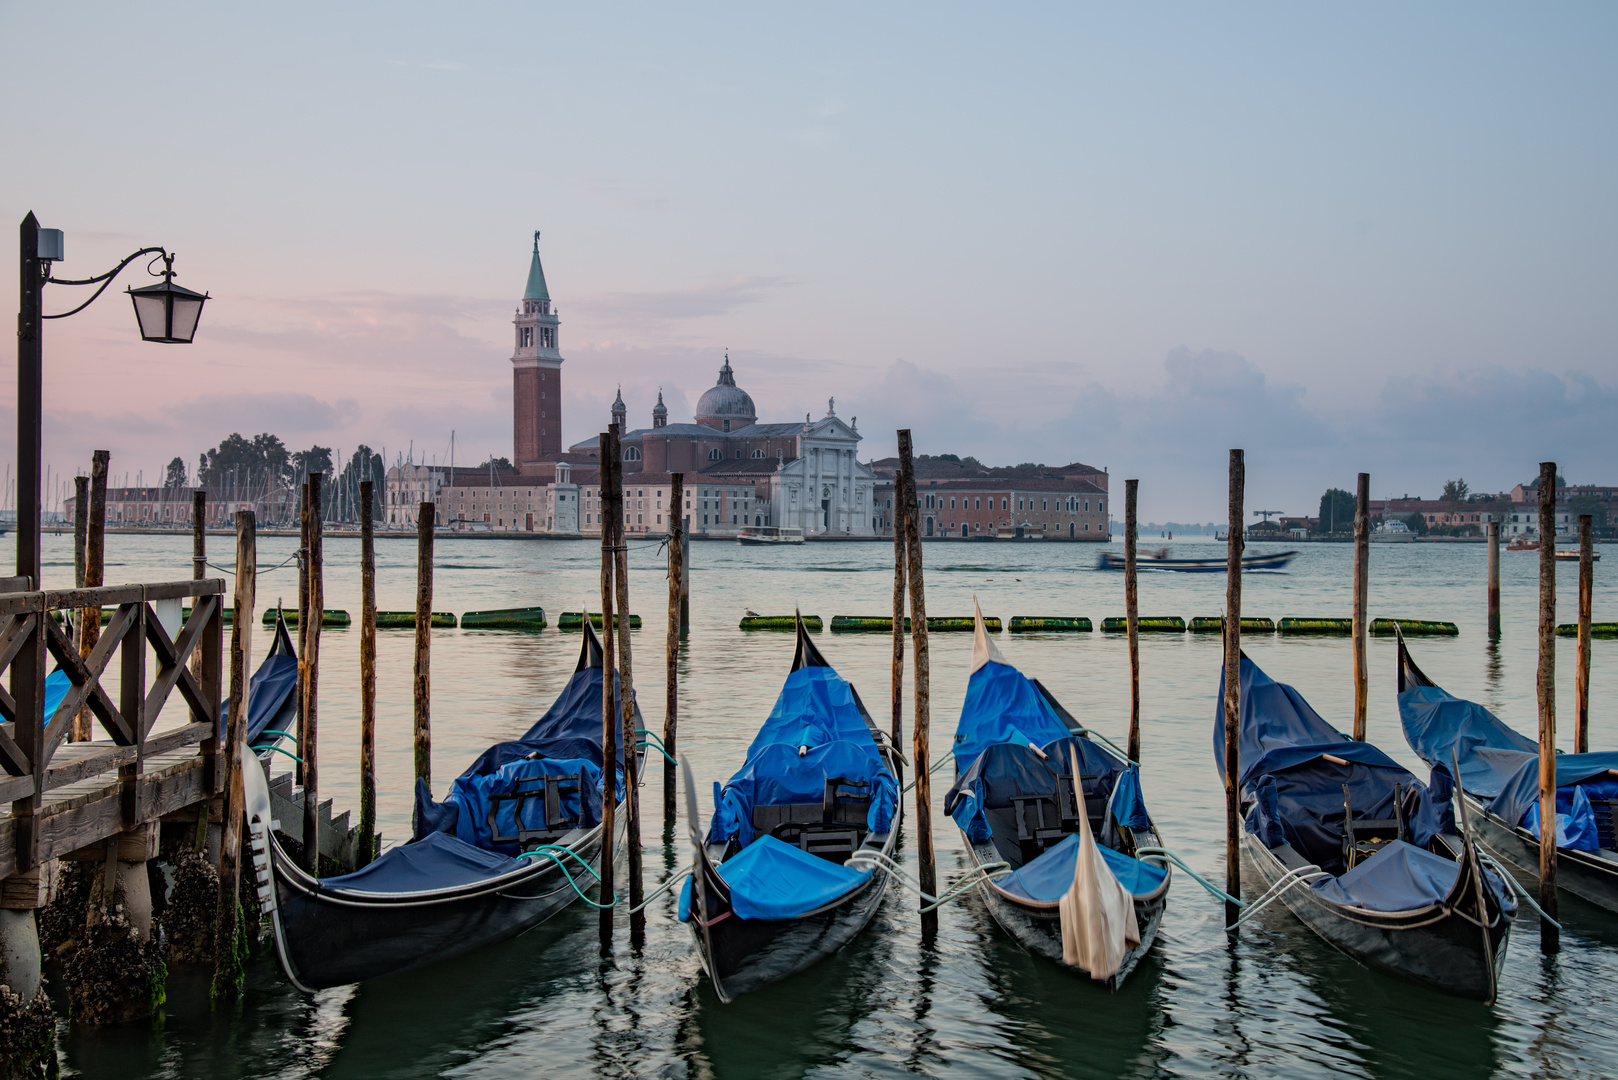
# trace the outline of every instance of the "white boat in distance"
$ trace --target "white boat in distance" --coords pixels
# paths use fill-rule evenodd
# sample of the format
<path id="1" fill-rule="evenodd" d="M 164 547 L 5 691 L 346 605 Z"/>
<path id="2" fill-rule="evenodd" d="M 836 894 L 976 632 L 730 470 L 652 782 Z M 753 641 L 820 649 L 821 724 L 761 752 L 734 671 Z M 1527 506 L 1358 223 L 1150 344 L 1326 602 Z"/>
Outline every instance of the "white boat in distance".
<path id="1" fill-rule="evenodd" d="M 1416 534 L 1401 520 L 1385 521 L 1374 528 L 1369 538 L 1369 542 L 1376 543 L 1410 543 L 1414 541 Z"/>
<path id="2" fill-rule="evenodd" d="M 794 527 L 756 526 L 744 528 L 738 535 L 737 540 L 739 545 L 800 544 L 805 542 L 803 529 Z"/>

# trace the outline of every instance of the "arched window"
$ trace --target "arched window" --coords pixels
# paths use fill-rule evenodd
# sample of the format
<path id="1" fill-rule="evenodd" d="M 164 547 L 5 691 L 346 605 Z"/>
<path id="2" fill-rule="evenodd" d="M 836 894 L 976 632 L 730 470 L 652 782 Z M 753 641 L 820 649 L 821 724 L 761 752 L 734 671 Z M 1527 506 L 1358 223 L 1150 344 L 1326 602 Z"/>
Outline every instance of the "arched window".
<path id="1" fill-rule="evenodd" d="M 765 457 L 765 452 L 761 449 L 754 449 L 751 455 L 753 459 L 761 459 Z"/>
<path id="2" fill-rule="evenodd" d="M 722 452 L 719 448 L 715 448 L 709 451 L 708 459 L 712 461 L 717 461 L 722 459 Z"/>
<path id="3" fill-rule="evenodd" d="M 624 461 L 638 461 L 642 460 L 642 455 L 641 451 L 638 447 L 631 446 L 624 448 L 623 457 Z"/>

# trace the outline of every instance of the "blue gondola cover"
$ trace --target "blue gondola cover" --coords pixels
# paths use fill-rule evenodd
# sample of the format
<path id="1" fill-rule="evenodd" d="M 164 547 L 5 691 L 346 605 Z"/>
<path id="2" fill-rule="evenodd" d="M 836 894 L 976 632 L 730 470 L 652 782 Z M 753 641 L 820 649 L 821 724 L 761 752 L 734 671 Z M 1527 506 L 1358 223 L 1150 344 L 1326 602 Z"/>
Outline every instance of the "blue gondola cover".
<path id="1" fill-rule="evenodd" d="M 1080 845 L 1078 834 L 1071 834 L 1016 871 L 997 880 L 996 887 L 1015 896 L 1038 903 L 1055 903 L 1073 886 Z M 1167 868 L 1147 863 L 1098 844 L 1097 849 L 1123 888 L 1136 897 L 1148 896 L 1159 888 L 1167 876 Z"/>
<path id="2" fill-rule="evenodd" d="M 742 919 L 790 919 L 829 904 L 871 878 L 871 869 L 858 870 L 804 852 L 769 835 L 762 836 L 715 869 L 729 887 L 732 909 Z M 679 919 L 689 921 L 691 878 L 685 879 L 679 904 Z"/>
<path id="3" fill-rule="evenodd" d="M 252 677 L 250 684 L 248 718 L 245 736 L 250 747 L 256 745 L 275 716 L 279 713 L 298 683 L 298 663 L 296 657 L 283 653 L 276 653 L 267 657 Z M 221 715 L 224 720 L 225 714 L 223 709 Z"/>
<path id="4" fill-rule="evenodd" d="M 808 749 L 802 754 L 797 746 L 773 744 L 755 747 L 741 769 L 720 790 L 708 837 L 710 843 L 734 839 L 744 847 L 754 842 L 753 811 L 756 805 L 822 803 L 827 781 L 836 778 L 870 784 L 872 794 L 866 819 L 867 827 L 872 833 L 886 833 L 891 826 L 897 802 L 897 783 L 874 753 L 874 745 L 867 732 L 864 745 L 841 739 Z"/>
<path id="5" fill-rule="evenodd" d="M 953 748 L 958 775 L 966 771 L 984 750 L 994 744 L 1032 745 L 1040 747 L 1071 735 L 1066 725 L 1031 681 L 1013 666 L 990 660 L 970 674 Z"/>
<path id="6" fill-rule="evenodd" d="M 1431 765 L 1448 765 L 1458 757 L 1461 771 L 1460 780 L 1468 794 L 1486 799 L 1499 795 L 1511 777 L 1529 760 L 1537 761 L 1537 744 L 1508 727 L 1482 705 L 1454 697 L 1436 686 L 1414 686 L 1398 695 L 1401 722 L 1407 741 L 1416 754 Z"/>
<path id="7" fill-rule="evenodd" d="M 322 879 L 320 886 L 380 893 L 395 893 L 425 891 L 469 884 L 514 870 L 522 865 L 522 861 L 478 848 L 446 833 L 432 833 L 423 839 L 391 848 L 361 870 L 342 876 Z"/>
<path id="8" fill-rule="evenodd" d="M 1316 880 L 1311 886 L 1317 893 L 1338 904 L 1381 912 L 1397 912 L 1417 909 L 1444 901 L 1459 874 L 1460 864 L 1406 842 L 1395 840 L 1339 877 Z"/>

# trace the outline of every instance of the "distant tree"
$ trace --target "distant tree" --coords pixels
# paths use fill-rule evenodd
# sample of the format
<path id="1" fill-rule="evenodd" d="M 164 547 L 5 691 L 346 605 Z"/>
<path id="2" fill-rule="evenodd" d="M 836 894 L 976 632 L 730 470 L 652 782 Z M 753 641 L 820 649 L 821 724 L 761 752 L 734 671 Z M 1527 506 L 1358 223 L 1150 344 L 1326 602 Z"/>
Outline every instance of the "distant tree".
<path id="1" fill-rule="evenodd" d="M 332 479 L 333 464 L 331 448 L 326 448 L 316 445 L 307 450 L 290 454 L 290 477 L 296 483 L 302 483 L 310 473 L 321 472 L 328 482 Z"/>
<path id="2" fill-rule="evenodd" d="M 234 487 L 238 490 L 253 488 L 277 488 L 287 484 L 288 455 L 279 437 L 264 432 L 249 440 L 238 433 L 233 433 L 215 447 L 200 456 L 196 482 L 202 486 L 220 488 Z"/>
<path id="3" fill-rule="evenodd" d="M 1333 533 L 1352 529 L 1357 507 L 1357 497 L 1342 489 L 1330 488 L 1321 496 L 1317 529 L 1321 533 Z"/>
<path id="4" fill-rule="evenodd" d="M 164 487 L 168 489 L 182 488 L 186 486 L 187 480 L 187 472 L 183 457 L 176 456 L 169 463 L 166 469 Z"/>
<path id="5" fill-rule="evenodd" d="M 1464 479 L 1446 481 L 1443 490 L 1442 501 L 1449 505 L 1453 511 L 1466 502 L 1470 494 L 1470 488 Z"/>
<path id="6" fill-rule="evenodd" d="M 508 472 L 514 471 L 514 467 L 506 457 L 500 457 L 491 456 L 475 468 L 483 471 Z"/>
<path id="7" fill-rule="evenodd" d="M 983 468 L 981 461 L 974 456 L 967 456 L 960 459 L 960 463 L 964 466 L 974 468 Z"/>
<path id="8" fill-rule="evenodd" d="M 340 497 L 345 500 L 345 508 L 358 505 L 360 481 L 367 480 L 373 481 L 372 515 L 374 520 L 383 517 L 382 511 L 384 495 L 385 468 L 381 456 L 363 444 L 352 455 L 343 468 L 339 482 Z"/>
<path id="9" fill-rule="evenodd" d="M 1429 531 L 1427 522 L 1425 516 L 1420 513 L 1412 513 L 1403 520 L 1408 528 L 1419 535 L 1424 535 Z"/>

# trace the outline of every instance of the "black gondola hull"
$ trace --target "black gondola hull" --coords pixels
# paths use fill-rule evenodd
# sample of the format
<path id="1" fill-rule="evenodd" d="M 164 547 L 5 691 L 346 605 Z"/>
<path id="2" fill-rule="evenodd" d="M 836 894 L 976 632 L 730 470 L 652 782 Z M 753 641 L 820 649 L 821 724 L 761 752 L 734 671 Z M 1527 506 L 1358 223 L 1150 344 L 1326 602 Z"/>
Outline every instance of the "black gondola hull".
<path id="1" fill-rule="evenodd" d="M 995 922 L 1027 951 L 1088 977 L 1088 971 L 1064 962 L 1059 909 L 1022 903 L 996 889 L 986 881 L 978 885 L 978 892 Z M 1169 882 L 1166 878 L 1163 885 L 1150 896 L 1133 900 L 1140 936 L 1139 944 L 1127 952 L 1117 972 L 1105 980 L 1096 980 L 1115 990 L 1119 988 L 1154 944 L 1166 906 Z M 973 844 L 962 832 L 963 845 L 971 854 L 975 868 L 999 861 L 1000 857 L 992 843 Z M 1150 845 L 1157 845 L 1159 841 L 1154 831 L 1149 836 Z"/>
<path id="2" fill-rule="evenodd" d="M 545 921 L 576 900 L 578 895 L 554 863 L 542 859 L 527 872 L 480 889 L 370 899 L 318 887 L 272 839 L 272 856 L 275 872 L 277 942 L 284 970 L 295 983 L 308 990 L 349 984 L 415 969 L 457 957 L 511 938 Z M 573 848 L 598 871 L 599 826 L 586 841 Z M 573 865 L 575 879 L 585 876 Z"/>
<path id="3" fill-rule="evenodd" d="M 864 885 L 822 909 L 800 918 L 780 920 L 742 919 L 728 908 L 712 917 L 693 904 L 691 923 L 705 970 L 725 1000 L 754 991 L 811 967 L 851 942 L 870 921 L 885 895 L 888 874 L 878 870 Z M 885 852 L 891 855 L 891 838 L 897 834 L 897 820 Z M 712 864 L 704 862 L 699 872 L 712 872 Z M 717 888 L 709 887 L 707 896 L 723 895 Z M 708 921 L 704 928 L 698 920 Z"/>
<path id="4" fill-rule="evenodd" d="M 1605 854 L 1562 849 L 1558 851 L 1556 874 L 1558 887 L 1609 911 L 1618 911 L 1618 859 L 1601 857 Z M 1536 880 L 1539 876 L 1540 844 L 1525 828 L 1509 826 L 1505 820 L 1488 812 L 1476 799 L 1466 796 L 1481 843 L 1492 853 Z"/>
<path id="5" fill-rule="evenodd" d="M 1306 885 L 1289 888 L 1282 895 L 1282 902 L 1302 922 L 1331 945 L 1369 968 L 1456 996 L 1487 1002 L 1493 1001 L 1512 920 L 1496 912 L 1476 918 L 1476 890 L 1464 861 L 1453 906 L 1436 905 L 1416 912 L 1382 913 L 1332 904 Z M 1244 862 L 1257 873 L 1266 890 L 1276 885 L 1287 872 L 1287 867 L 1251 833 L 1243 833 Z M 1480 924 L 1492 920 L 1486 940 Z"/>

